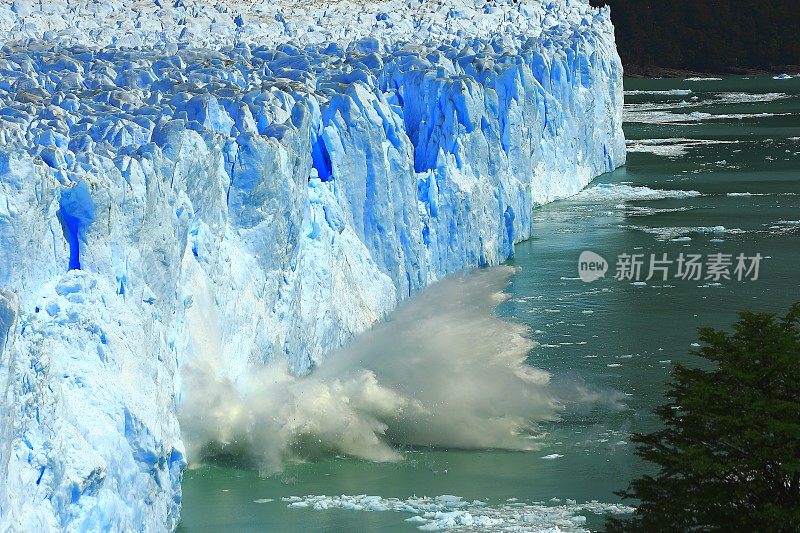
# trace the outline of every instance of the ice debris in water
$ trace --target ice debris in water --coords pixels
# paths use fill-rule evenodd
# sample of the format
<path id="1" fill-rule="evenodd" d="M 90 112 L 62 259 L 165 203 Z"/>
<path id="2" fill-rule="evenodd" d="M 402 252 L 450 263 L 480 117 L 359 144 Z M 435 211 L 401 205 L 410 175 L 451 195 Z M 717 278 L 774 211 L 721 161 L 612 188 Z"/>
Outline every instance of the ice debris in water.
<path id="1" fill-rule="evenodd" d="M 501 532 L 521 531 L 544 532 L 560 531 L 564 533 L 587 533 L 585 512 L 597 515 L 623 515 L 633 512 L 633 508 L 620 504 L 592 502 L 580 503 L 568 499 L 566 504 L 557 505 L 561 500 L 557 498 L 552 498 L 553 505 L 520 502 L 515 498 L 508 499 L 508 503 L 493 506 L 477 499 L 471 502 L 460 497 L 448 495 L 433 497 L 413 497 L 405 499 L 363 495 L 344 495 L 338 496 L 311 495 L 302 497 L 296 496 L 282 498 L 291 508 L 325 510 L 334 508 L 357 511 L 390 511 L 406 513 L 412 515 L 404 521 L 417 525 L 421 531 L 464 531 L 487 530 Z"/>
<path id="2" fill-rule="evenodd" d="M 635 186 L 623 184 L 606 184 L 603 183 L 591 186 L 572 196 L 570 200 L 575 201 L 602 202 L 636 201 L 641 200 L 657 200 L 671 198 L 686 198 L 699 196 L 702 194 L 697 191 L 689 190 L 668 190 L 654 189 L 644 186 Z"/>
<path id="3" fill-rule="evenodd" d="M 628 225 L 627 228 L 645 232 L 654 235 L 660 240 L 670 240 L 678 242 L 687 242 L 692 239 L 686 234 L 718 235 L 721 234 L 741 234 L 746 231 L 738 228 L 726 228 L 723 226 L 717 226 L 707 227 L 703 226 L 697 227 L 653 227 L 633 225 Z"/>

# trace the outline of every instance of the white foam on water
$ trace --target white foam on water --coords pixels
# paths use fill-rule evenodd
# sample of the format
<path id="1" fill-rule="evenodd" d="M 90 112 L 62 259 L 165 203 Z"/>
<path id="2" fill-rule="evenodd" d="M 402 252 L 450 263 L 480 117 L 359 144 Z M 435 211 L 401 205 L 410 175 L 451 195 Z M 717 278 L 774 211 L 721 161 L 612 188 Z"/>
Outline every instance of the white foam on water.
<path id="1" fill-rule="evenodd" d="M 701 99 L 694 97 L 689 101 L 683 100 L 679 102 L 656 102 L 628 103 L 624 104 L 623 118 L 625 122 L 657 124 L 674 124 L 695 123 L 710 120 L 722 120 L 762 118 L 787 115 L 792 113 L 756 113 L 716 114 L 705 112 L 682 113 L 678 111 L 693 108 L 718 105 L 724 105 L 764 103 L 793 97 L 789 94 L 776 92 L 771 93 L 723 92 L 715 94 L 710 98 Z"/>
<path id="2" fill-rule="evenodd" d="M 692 239 L 687 235 L 696 234 L 716 235 L 725 234 L 738 234 L 745 233 L 745 230 L 734 228 L 727 228 L 723 226 L 670 227 L 650 227 L 644 226 L 630 225 L 624 227 L 654 235 L 660 240 L 670 240 L 676 242 L 687 242 Z"/>
<path id="3" fill-rule="evenodd" d="M 769 233 L 773 235 L 778 235 L 795 234 L 800 228 L 800 220 L 781 220 L 768 227 Z"/>
<path id="4" fill-rule="evenodd" d="M 627 152 L 648 153 L 656 155 L 673 158 L 681 157 L 687 153 L 692 149 L 702 146 L 708 145 L 731 144 L 737 144 L 739 141 L 704 139 L 672 138 L 666 139 L 654 139 L 626 140 Z"/>
<path id="5" fill-rule="evenodd" d="M 491 505 L 479 500 L 469 501 L 457 496 L 445 495 L 434 497 L 389 498 L 367 495 L 342 495 L 338 496 L 308 495 L 283 498 L 290 508 L 322 511 L 334 509 L 369 512 L 396 512 L 413 515 L 403 520 L 416 525 L 421 531 L 455 531 L 540 532 L 585 533 L 589 531 L 585 526 L 587 513 L 602 516 L 631 514 L 635 509 L 626 505 L 593 501 L 582 503 L 567 498 L 566 504 L 559 504 L 560 498 L 551 498 L 552 506 L 540 502 L 522 503 L 516 498 L 510 498 L 498 505 Z"/>
<path id="6" fill-rule="evenodd" d="M 773 93 L 757 93 L 735 92 L 728 92 L 724 93 L 719 93 L 715 96 L 716 100 L 714 103 L 721 104 L 763 103 L 779 100 L 792 97 L 790 94 L 777 92 Z"/>
<path id="7" fill-rule="evenodd" d="M 699 120 L 742 120 L 756 118 L 766 118 L 782 116 L 789 116 L 793 113 L 769 113 L 766 112 L 762 113 L 745 113 L 723 114 L 712 114 L 706 118 L 702 118 Z"/>
<path id="8" fill-rule="evenodd" d="M 792 113 L 748 113 L 714 114 L 705 112 L 677 113 L 662 110 L 646 111 L 634 111 L 629 109 L 624 111 L 623 121 L 630 123 L 661 124 L 672 124 L 679 125 L 700 123 L 706 121 L 733 120 L 742 120 L 760 118 L 766 118 L 792 115 Z"/>
<path id="9" fill-rule="evenodd" d="M 701 99 L 695 96 L 688 100 L 674 101 L 664 102 L 666 101 L 626 103 L 623 105 L 625 120 L 633 122 L 637 121 L 636 115 L 644 112 L 653 111 L 669 112 L 674 115 L 676 110 L 709 106 L 760 103 L 764 103 L 793 97 L 786 93 L 756 93 L 734 92 L 715 93 L 709 98 Z"/>
<path id="10" fill-rule="evenodd" d="M 633 141 L 629 141 L 626 148 L 629 153 L 648 153 L 659 156 L 671 158 L 677 158 L 686 154 L 692 147 L 688 144 L 680 144 L 676 143 L 670 144 L 664 144 Z"/>
<path id="11" fill-rule="evenodd" d="M 675 89 L 671 90 L 634 90 L 624 91 L 624 96 L 652 95 L 657 96 L 687 96 L 692 94 L 692 91 L 687 89 Z"/>
<path id="12" fill-rule="evenodd" d="M 653 102 L 625 103 L 623 106 L 624 116 L 627 121 L 628 117 L 640 112 L 651 111 L 671 111 L 701 106 L 713 103 L 708 100 L 695 100 L 689 101 L 683 100 L 678 102 L 675 101 L 667 103 L 663 102 Z"/>
<path id="13" fill-rule="evenodd" d="M 620 207 L 626 209 L 626 216 L 649 216 L 658 214 L 682 212 L 688 211 L 694 208 L 689 207 L 669 208 L 655 208 L 621 204 Z"/>
<path id="14" fill-rule="evenodd" d="M 726 196 L 733 197 L 738 197 L 761 196 L 795 196 L 798 194 L 793 192 L 769 193 L 763 193 L 741 192 L 730 192 L 725 194 Z"/>
<path id="15" fill-rule="evenodd" d="M 619 184 L 605 184 L 601 183 L 587 188 L 568 199 L 572 201 L 603 202 L 613 202 L 658 200 L 671 198 L 676 199 L 687 198 L 701 196 L 701 192 L 690 190 L 669 190 L 653 189 L 643 186 L 635 186 Z"/>

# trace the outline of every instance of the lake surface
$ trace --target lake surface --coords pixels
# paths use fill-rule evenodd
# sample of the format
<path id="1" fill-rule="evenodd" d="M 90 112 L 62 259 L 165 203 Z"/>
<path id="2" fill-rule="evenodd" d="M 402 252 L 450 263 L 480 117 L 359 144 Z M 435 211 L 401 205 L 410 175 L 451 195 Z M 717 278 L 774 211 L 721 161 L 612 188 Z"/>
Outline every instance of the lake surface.
<path id="1" fill-rule="evenodd" d="M 365 511 L 318 507 L 348 506 L 339 500 L 320 505 L 318 500 L 282 501 L 293 496 L 370 494 L 383 497 L 373 508 L 417 496 L 458 495 L 466 501 L 480 500 L 494 518 L 513 515 L 514 509 L 528 509 L 531 530 L 548 523 L 592 529 L 601 525 L 604 519 L 579 505 L 594 500 L 611 504 L 620 502 L 614 493 L 647 469 L 635 456 L 628 440 L 631 432 L 649 431 L 658 425 L 650 411 L 660 403 L 673 363 L 700 364 L 690 353 L 700 326 L 728 327 L 741 309 L 783 312 L 800 297 L 800 78 L 782 81 L 761 77 L 718 80 L 626 80 L 626 135 L 629 147 L 628 166 L 594 180 L 601 188 L 537 209 L 534 238 L 518 245 L 511 264 L 520 268 L 507 290 L 511 297 L 497 309 L 500 315 L 529 326 L 538 345 L 529 353 L 529 364 L 552 372 L 554 382 L 586 390 L 593 400 L 569 408 L 559 421 L 542 426 L 547 431 L 537 452 L 523 452 L 405 449 L 403 462 L 381 464 L 341 457 L 287 466 L 282 473 L 261 479 L 255 471 L 209 464 L 185 473 L 181 531 L 415 531 L 420 524 L 406 521 L 414 513 Z M 650 254 L 676 261 L 680 254 L 732 254 L 731 279 L 675 280 L 676 264 L 671 265 L 667 280 L 647 278 Z M 584 283 L 578 276 L 578 256 L 589 249 L 608 261 L 610 271 L 598 281 Z M 643 271 L 639 281 L 613 279 L 619 254 L 644 254 Z M 762 256 L 758 279 L 737 280 L 733 271 L 737 255 Z M 458 509 L 447 500 L 415 502 L 417 511 L 426 505 Z M 523 507 L 534 502 L 553 509 L 553 516 Z"/>

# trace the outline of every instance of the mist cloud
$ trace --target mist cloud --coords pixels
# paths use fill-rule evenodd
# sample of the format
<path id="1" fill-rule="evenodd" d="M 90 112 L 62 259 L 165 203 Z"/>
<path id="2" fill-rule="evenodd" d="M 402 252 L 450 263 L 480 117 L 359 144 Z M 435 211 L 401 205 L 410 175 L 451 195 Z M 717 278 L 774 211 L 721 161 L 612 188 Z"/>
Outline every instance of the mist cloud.
<path id="1" fill-rule="evenodd" d="M 334 353 L 307 377 L 292 377 L 284 360 L 252 372 L 236 383 L 220 375 L 219 362 L 210 357 L 185 367 L 182 372 L 186 394 L 179 415 L 191 460 L 199 460 L 210 447 L 217 452 L 239 454 L 252 460 L 263 473 L 278 471 L 287 460 L 335 452 L 375 461 L 400 460 L 396 445 L 414 445 L 467 448 L 535 449 L 538 423 L 556 419 L 564 406 L 555 387 L 551 387 L 549 374 L 524 363 L 534 345 L 525 326 L 498 317 L 494 311 L 506 297 L 502 292 L 515 270 L 506 266 L 445 279 L 404 303 L 386 322 L 380 324 Z"/>

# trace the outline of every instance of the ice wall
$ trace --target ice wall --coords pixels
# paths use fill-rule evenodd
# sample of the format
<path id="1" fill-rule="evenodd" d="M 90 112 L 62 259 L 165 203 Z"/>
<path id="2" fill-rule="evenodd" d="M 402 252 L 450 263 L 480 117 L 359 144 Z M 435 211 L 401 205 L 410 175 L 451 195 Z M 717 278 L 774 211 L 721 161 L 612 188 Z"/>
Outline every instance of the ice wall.
<path id="1" fill-rule="evenodd" d="M 308 373 L 331 351 L 390 312 L 399 301 L 451 272 L 500 262 L 513 254 L 513 244 L 530 236 L 533 206 L 577 192 L 594 177 L 624 163 L 621 68 L 607 11 L 592 9 L 583 1 L 391 1 L 294 4 L 288 1 L 248 2 L 17 0 L 0 6 L 0 436 L 0 529 L 159 530 L 176 526 L 180 507 L 180 480 L 186 461 L 176 413 L 182 398 L 182 367 L 202 364 L 234 382 L 251 368 L 282 357 L 295 374 Z"/>

